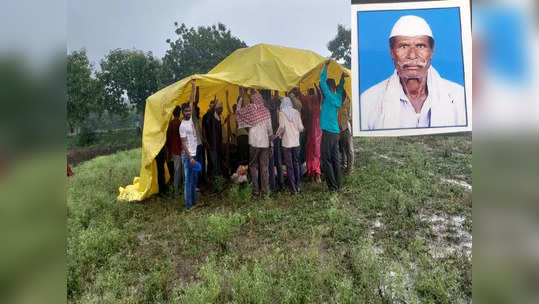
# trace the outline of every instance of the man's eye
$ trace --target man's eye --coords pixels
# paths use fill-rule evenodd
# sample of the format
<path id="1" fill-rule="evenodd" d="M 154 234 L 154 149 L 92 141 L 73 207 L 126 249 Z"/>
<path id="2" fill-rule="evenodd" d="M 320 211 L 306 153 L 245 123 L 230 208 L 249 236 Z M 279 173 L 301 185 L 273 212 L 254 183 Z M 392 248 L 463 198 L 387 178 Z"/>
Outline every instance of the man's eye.
<path id="1" fill-rule="evenodd" d="M 401 45 L 400 48 L 402 49 L 406 49 L 407 47 L 407 45 Z"/>
<path id="2" fill-rule="evenodd" d="M 421 44 L 417 46 L 417 47 L 421 49 L 425 47 L 425 45 Z"/>

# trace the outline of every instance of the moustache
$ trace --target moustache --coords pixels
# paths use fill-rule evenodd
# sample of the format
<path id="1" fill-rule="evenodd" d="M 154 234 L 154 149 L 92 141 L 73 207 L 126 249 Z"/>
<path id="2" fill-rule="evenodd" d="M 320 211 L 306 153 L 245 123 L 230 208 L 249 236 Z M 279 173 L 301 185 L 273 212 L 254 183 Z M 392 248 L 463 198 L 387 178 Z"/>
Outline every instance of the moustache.
<path id="1" fill-rule="evenodd" d="M 427 64 L 427 61 L 417 60 L 413 60 L 409 61 L 406 61 L 398 64 L 402 70 L 410 66 L 417 66 L 421 68 L 425 68 Z"/>

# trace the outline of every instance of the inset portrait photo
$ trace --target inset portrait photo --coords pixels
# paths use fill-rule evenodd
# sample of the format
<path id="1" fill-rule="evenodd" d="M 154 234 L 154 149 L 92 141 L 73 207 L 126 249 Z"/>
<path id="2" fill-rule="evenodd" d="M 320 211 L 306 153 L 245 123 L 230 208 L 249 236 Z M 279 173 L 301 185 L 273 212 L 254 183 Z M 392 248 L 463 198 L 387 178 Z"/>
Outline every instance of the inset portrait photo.
<path id="1" fill-rule="evenodd" d="M 471 131 L 471 32 L 468 1 L 437 1 L 430 3 L 426 2 L 410 3 L 385 3 L 352 5 L 352 55 L 354 135 L 365 136 L 384 136 L 415 135 L 467 131 Z"/>

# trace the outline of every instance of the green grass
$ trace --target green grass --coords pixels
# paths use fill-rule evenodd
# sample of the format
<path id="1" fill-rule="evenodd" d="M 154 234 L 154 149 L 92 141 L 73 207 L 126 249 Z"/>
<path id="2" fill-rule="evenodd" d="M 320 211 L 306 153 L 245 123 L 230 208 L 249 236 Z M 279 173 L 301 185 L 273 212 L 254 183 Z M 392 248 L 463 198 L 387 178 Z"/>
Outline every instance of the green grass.
<path id="1" fill-rule="evenodd" d="M 82 134 L 76 135 L 67 135 L 67 148 L 88 147 L 88 146 L 95 147 L 118 147 L 133 148 L 141 146 L 141 136 L 136 129 L 120 129 L 116 130 L 111 130 L 93 133 L 92 141 L 82 146 L 80 136 L 84 136 Z"/>
<path id="2" fill-rule="evenodd" d="M 329 193 L 324 184 L 304 184 L 299 195 L 293 196 L 286 192 L 275 194 L 266 199 L 252 199 L 250 187 L 227 185 L 220 194 L 203 194 L 198 200 L 203 206 L 185 213 L 182 199 L 153 197 L 141 203 L 116 202 L 118 187 L 129 184 L 138 173 L 140 161 L 140 148 L 96 158 L 74 168 L 75 174 L 68 182 L 68 249 L 68 301 L 74 303 L 407 303 L 449 303 L 471 301 L 471 260 L 458 246 L 458 238 L 438 236 L 435 228 L 427 219 L 431 214 L 446 217 L 461 216 L 466 219 L 463 229 L 471 233 L 471 191 L 443 180 L 454 179 L 471 183 L 471 136 L 362 139 L 356 139 L 356 170 L 346 177 L 342 190 L 336 194 Z M 458 248 L 441 256 L 432 253 L 435 248 Z"/>

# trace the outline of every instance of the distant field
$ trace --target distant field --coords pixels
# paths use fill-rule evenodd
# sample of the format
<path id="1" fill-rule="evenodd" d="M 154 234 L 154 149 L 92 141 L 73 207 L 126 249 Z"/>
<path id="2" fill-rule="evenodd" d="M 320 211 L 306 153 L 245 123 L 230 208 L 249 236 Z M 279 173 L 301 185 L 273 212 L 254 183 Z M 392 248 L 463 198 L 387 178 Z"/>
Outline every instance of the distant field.
<path id="1" fill-rule="evenodd" d="M 118 186 L 128 185 L 139 171 L 141 149 L 125 151 L 84 162 L 74 168 L 75 175 L 68 179 L 67 204 L 68 301 L 74 303 L 470 303 L 472 298 L 472 273 L 471 253 L 472 235 L 472 143 L 470 135 L 369 139 L 356 139 L 356 169 L 345 180 L 343 189 L 337 194 L 328 193 L 324 184 L 304 184 L 299 195 L 293 196 L 286 192 L 278 193 L 265 200 L 252 199 L 249 187 L 227 185 L 221 193 L 203 193 L 199 200 L 203 206 L 190 212 L 184 211 L 183 198 L 153 197 L 142 203 L 117 202 Z"/>
<path id="2" fill-rule="evenodd" d="M 141 146 L 141 136 L 136 129 L 119 129 L 115 130 L 112 130 L 96 132 L 87 143 L 79 138 L 82 135 L 67 135 L 67 162 L 71 165 L 75 165 L 81 162 L 86 161 L 100 155 L 106 155 L 114 153 L 118 151 L 126 150 L 136 148 Z M 81 145 L 81 141 L 86 143 L 82 144 Z"/>

